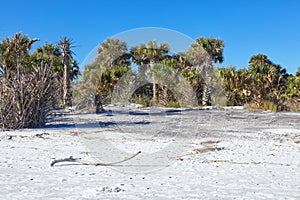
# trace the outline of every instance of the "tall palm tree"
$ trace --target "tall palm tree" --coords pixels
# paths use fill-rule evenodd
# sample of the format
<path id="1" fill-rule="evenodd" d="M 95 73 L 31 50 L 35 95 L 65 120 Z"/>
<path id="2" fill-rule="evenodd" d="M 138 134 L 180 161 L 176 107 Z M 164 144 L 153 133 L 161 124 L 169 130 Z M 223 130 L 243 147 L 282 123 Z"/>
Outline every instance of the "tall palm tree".
<path id="1" fill-rule="evenodd" d="M 96 109 L 96 112 L 100 112 L 104 110 L 103 105 L 104 101 L 109 99 L 112 88 L 118 78 L 119 78 L 120 74 L 126 73 L 124 71 L 128 70 L 128 66 L 130 65 L 129 58 L 123 58 L 127 51 L 128 51 L 126 42 L 122 41 L 117 38 L 110 38 L 102 42 L 101 42 L 97 51 L 98 55 L 94 61 L 91 66 L 87 66 L 87 73 L 84 74 L 85 80 L 88 76 L 90 80 L 87 80 L 94 90 L 94 101 Z"/>
<path id="2" fill-rule="evenodd" d="M 155 40 L 152 41 L 150 41 L 146 44 L 142 44 L 138 46 L 131 48 L 131 54 L 132 54 L 134 58 L 134 62 L 141 65 L 148 64 L 149 64 L 150 68 L 150 72 L 152 75 L 153 87 L 153 91 L 152 104 L 156 105 L 157 101 L 157 90 L 155 74 L 156 72 L 154 68 L 156 64 L 164 59 L 168 54 L 170 50 L 169 44 L 165 43 L 161 43 L 159 46 Z"/>
<path id="3" fill-rule="evenodd" d="M 202 79 L 204 79 L 198 83 L 201 84 L 202 89 L 197 89 L 201 94 L 200 96 L 198 93 L 198 98 L 201 96 L 202 105 L 210 105 L 211 103 L 211 93 L 208 81 L 210 77 L 214 72 L 213 71 L 214 69 L 212 63 L 218 63 L 216 62 L 222 63 L 224 59 L 223 55 L 224 43 L 222 40 L 216 39 L 212 37 L 208 38 L 200 37 L 196 40 L 196 42 L 192 44 L 191 45 L 189 49 L 185 54 L 185 55 L 189 62 L 191 62 L 194 67 L 200 69 L 202 73 Z"/>
<path id="4" fill-rule="evenodd" d="M 64 80 L 64 65 L 62 53 L 63 53 L 59 45 L 55 44 L 47 43 L 42 46 L 38 47 L 35 52 L 31 55 L 31 60 L 35 62 L 44 63 L 49 63 L 51 66 L 52 70 L 55 74 L 55 80 L 57 83 L 57 87 L 60 88 L 56 90 L 55 101 L 53 106 L 55 106 L 59 105 L 58 102 L 61 103 L 63 99 L 63 94 L 64 94 L 63 90 Z M 76 60 L 73 60 L 70 64 L 70 65 L 68 73 L 68 79 L 70 79 L 70 82 L 76 79 L 77 79 L 80 74 L 79 68 L 78 64 Z"/>
<path id="5" fill-rule="evenodd" d="M 71 98 L 71 82 L 70 73 L 71 64 L 73 61 L 73 52 L 71 51 L 72 39 L 65 37 L 64 37 L 58 43 L 62 51 L 62 60 L 64 68 L 63 79 L 63 104 L 67 106 L 71 106 L 72 105 Z"/>
<path id="6" fill-rule="evenodd" d="M 214 63 L 218 63 L 216 62 L 222 63 L 224 60 L 223 52 L 224 46 L 224 41 L 219 39 L 216 39 L 212 37 L 208 38 L 201 37 L 196 40 L 196 41 L 208 54 Z M 210 88 L 207 82 L 205 82 L 203 86 L 203 91 L 202 104 L 205 105 L 210 105 L 211 103 L 211 93 Z M 209 76 L 213 73 L 213 69 L 212 64 L 208 64 L 208 66 L 204 65 L 203 71 L 203 75 L 206 80 L 207 81 L 207 76 Z"/>

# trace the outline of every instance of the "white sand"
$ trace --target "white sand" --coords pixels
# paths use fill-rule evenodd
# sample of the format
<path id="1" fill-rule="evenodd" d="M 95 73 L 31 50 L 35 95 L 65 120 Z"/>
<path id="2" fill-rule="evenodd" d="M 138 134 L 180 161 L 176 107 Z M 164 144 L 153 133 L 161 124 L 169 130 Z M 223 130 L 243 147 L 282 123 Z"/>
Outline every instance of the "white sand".
<path id="1" fill-rule="evenodd" d="M 1 152 L 0 163 L 0 199 L 180 199 L 290 199 L 299 199 L 300 195 L 300 113 L 248 113 L 244 110 L 231 109 L 211 110 L 194 110 L 179 112 L 165 112 L 165 109 L 141 109 L 129 114 L 125 112 L 117 112 L 111 106 L 112 114 L 86 115 L 75 116 L 69 115 L 60 118 L 43 128 L 1 132 L 0 143 Z M 88 166 L 71 163 L 58 163 L 53 168 L 49 165 L 54 159 L 65 158 L 71 156 L 94 162 L 100 161 L 107 162 L 119 160 L 133 154 L 141 149 L 141 154 L 131 160 L 116 166 L 107 167 L 103 166 Z M 209 147 L 218 147 L 220 151 L 202 151 Z"/>

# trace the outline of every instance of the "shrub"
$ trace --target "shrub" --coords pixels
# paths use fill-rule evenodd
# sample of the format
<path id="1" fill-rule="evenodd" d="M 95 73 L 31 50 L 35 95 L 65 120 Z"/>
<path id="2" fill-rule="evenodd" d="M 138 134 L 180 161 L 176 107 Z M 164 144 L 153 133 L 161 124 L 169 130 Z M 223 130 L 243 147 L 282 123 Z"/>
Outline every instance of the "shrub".
<path id="1" fill-rule="evenodd" d="M 0 75 L 0 82 L 1 86 L 0 91 L 0 128 L 5 129 L 30 128 L 37 127 L 45 124 L 48 116 L 52 107 L 53 99 L 55 92 L 56 86 L 55 88 L 54 74 L 52 73 L 51 66 L 43 63 L 38 66 L 34 66 L 30 72 L 24 73 L 17 75 L 6 76 L 6 74 Z"/>

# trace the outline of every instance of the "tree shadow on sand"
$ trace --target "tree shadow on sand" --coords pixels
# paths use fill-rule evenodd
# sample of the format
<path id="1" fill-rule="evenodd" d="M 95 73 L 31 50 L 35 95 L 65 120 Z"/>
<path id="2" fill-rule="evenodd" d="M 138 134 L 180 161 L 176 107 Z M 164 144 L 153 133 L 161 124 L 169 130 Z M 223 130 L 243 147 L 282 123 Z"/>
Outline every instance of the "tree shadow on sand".
<path id="1" fill-rule="evenodd" d="M 147 125 L 152 124 L 157 122 L 151 122 L 143 119 L 134 121 L 114 121 L 116 120 L 108 121 L 101 121 L 101 117 L 99 120 L 98 116 L 118 116 L 122 115 L 127 116 L 125 115 L 132 116 L 147 116 L 162 117 L 170 115 L 176 115 L 180 116 L 184 110 L 178 109 L 171 109 L 169 110 L 165 110 L 153 112 L 141 111 L 104 111 L 100 113 L 83 113 L 75 114 L 67 113 L 69 114 L 64 114 L 50 118 L 48 122 L 45 126 L 39 127 L 45 129 L 63 129 L 86 128 L 104 128 L 121 125 L 128 126 L 143 125 Z M 73 119 L 77 117 L 79 118 L 85 115 L 95 115 L 96 119 L 87 119 L 82 121 L 78 119 Z M 184 112 L 192 111 L 192 109 L 185 109 Z M 81 123 L 75 123 L 80 122 Z"/>

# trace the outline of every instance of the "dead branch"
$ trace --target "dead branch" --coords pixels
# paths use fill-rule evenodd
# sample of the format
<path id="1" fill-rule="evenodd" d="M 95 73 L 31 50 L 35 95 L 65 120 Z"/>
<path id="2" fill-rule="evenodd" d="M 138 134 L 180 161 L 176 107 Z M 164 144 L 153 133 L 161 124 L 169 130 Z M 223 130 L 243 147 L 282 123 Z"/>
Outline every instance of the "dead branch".
<path id="1" fill-rule="evenodd" d="M 12 75 L 8 73 L 0 75 L 0 129 L 7 129 L 30 128 L 37 127 L 45 124 L 50 111 L 52 107 L 52 103 L 57 89 L 56 85 L 55 76 L 51 68 L 51 63 L 41 63 L 35 66 L 32 66 L 32 70 L 28 71 L 25 66 L 19 66 L 20 70 L 25 70 L 18 76 Z"/>
<path id="2" fill-rule="evenodd" d="M 282 163 L 278 163 L 264 162 L 241 162 L 237 161 L 223 160 L 208 160 L 208 162 L 215 163 L 221 163 L 236 164 L 245 164 L 249 165 L 251 164 L 255 165 L 262 164 L 277 165 L 284 166 L 291 166 L 291 164 Z"/>
<path id="3" fill-rule="evenodd" d="M 87 161 L 81 160 L 81 158 L 73 158 L 71 155 L 69 158 L 59 159 L 55 160 L 51 162 L 51 166 L 53 166 L 58 163 L 63 162 L 73 162 L 78 163 L 83 165 L 87 165 L 102 166 L 110 166 L 122 163 L 127 161 L 135 157 L 141 153 L 141 151 L 138 152 L 130 157 L 124 159 L 119 161 L 107 163 L 99 162 L 94 163 Z"/>
<path id="4" fill-rule="evenodd" d="M 201 148 L 193 149 L 192 152 L 190 152 L 186 154 L 176 157 L 172 157 L 178 160 L 183 160 L 182 157 L 190 155 L 204 153 L 209 152 L 220 151 L 226 149 L 223 147 L 213 147 L 206 145 L 202 145 L 205 147 Z"/>

